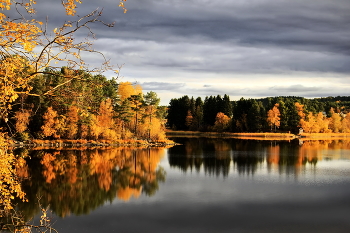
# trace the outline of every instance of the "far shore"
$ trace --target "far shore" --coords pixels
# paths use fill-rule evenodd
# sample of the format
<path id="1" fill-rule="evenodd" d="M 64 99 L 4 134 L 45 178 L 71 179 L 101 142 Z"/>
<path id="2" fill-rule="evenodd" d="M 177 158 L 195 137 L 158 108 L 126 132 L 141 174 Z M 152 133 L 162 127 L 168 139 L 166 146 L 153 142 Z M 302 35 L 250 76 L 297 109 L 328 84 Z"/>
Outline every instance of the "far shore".
<path id="1" fill-rule="evenodd" d="M 346 139 L 350 140 L 350 133 L 303 133 L 301 134 L 283 133 L 264 132 L 260 133 L 242 133 L 220 132 L 212 132 L 190 131 L 183 131 L 167 130 L 166 133 L 167 137 L 226 137 L 244 139 L 270 140 L 285 140 L 298 139 L 319 140 L 323 140 Z"/>

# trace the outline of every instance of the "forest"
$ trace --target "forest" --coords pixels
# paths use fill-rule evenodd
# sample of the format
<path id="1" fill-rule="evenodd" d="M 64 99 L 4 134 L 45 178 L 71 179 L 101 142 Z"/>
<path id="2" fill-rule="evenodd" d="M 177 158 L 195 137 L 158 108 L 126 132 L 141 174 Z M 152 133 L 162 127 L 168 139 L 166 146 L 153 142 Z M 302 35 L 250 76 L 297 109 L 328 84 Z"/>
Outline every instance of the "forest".
<path id="1" fill-rule="evenodd" d="M 6 120 L 1 121 L 1 126 L 14 140 L 23 141 L 32 141 L 38 143 L 42 140 L 78 140 L 85 143 L 90 140 L 112 143 L 125 142 L 132 139 L 139 139 L 157 141 L 165 139 L 164 125 L 166 108 L 158 105 L 160 100 L 155 92 L 142 93 L 142 86 L 128 82 L 117 82 L 116 78 L 108 79 L 102 75 L 96 75 L 80 70 L 72 70 L 62 66 L 60 71 L 46 70 L 44 74 L 38 75 L 27 83 L 32 87 L 29 93 L 22 94 L 13 102 Z M 73 75 L 78 75 L 80 79 L 66 79 Z"/>
<path id="2" fill-rule="evenodd" d="M 305 133 L 350 133 L 350 96 L 329 97 L 308 99 L 303 97 L 289 96 L 269 97 L 257 99 L 246 99 L 242 98 L 236 101 L 231 101 L 228 95 L 225 94 L 222 98 L 220 95 L 205 97 L 204 102 L 201 97 L 195 98 L 190 98 L 186 95 L 180 98 L 175 98 L 171 99 L 168 107 L 167 126 L 174 130 L 209 131 L 224 132 L 290 132 L 295 134 L 299 133 L 301 127 Z"/>

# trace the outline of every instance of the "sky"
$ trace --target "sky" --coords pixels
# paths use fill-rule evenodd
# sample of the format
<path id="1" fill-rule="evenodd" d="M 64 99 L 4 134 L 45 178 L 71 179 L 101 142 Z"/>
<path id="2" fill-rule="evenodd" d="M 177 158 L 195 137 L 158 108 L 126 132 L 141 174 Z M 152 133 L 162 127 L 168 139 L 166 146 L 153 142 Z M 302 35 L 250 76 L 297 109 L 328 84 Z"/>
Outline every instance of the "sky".
<path id="1" fill-rule="evenodd" d="M 119 7 L 117 0 L 105 0 L 93 1 L 83 0 L 83 4 L 78 6 L 78 14 L 83 15 L 99 7 L 103 10 L 102 20 L 108 23 L 115 22 L 115 26 L 111 28 L 96 24 L 91 26 L 97 38 L 93 48 L 102 52 L 116 66 L 122 66 L 119 81 L 127 81 L 140 84 L 145 92 L 155 91 L 161 99 L 161 104 L 167 105 L 171 98 L 178 98 L 187 95 L 193 98 L 228 94 L 231 100 L 237 100 L 241 98 L 257 98 L 273 96 L 302 96 L 307 98 L 350 95 L 350 0 L 344 0 L 186 0 L 128 0 L 125 4 L 128 11 L 125 15 Z M 58 14 L 58 0 L 51 0 L 43 3 L 50 23 L 62 22 L 66 17 L 62 13 Z M 86 62 L 93 66 L 99 61 L 92 55 L 85 57 Z M 117 76 L 112 72 L 105 72 L 106 77 Z M 76 36 L 86 36 L 82 33 Z"/>

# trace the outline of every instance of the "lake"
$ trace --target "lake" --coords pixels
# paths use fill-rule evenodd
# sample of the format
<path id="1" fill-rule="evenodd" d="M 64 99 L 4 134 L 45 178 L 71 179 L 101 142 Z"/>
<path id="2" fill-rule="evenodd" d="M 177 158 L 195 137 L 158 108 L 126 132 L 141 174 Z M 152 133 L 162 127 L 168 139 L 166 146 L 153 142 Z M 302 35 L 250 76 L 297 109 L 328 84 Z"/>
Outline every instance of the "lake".
<path id="1" fill-rule="evenodd" d="M 27 153 L 31 156 L 22 172 L 22 177 L 27 177 L 23 182 L 24 189 L 27 193 L 29 203 L 19 203 L 18 206 L 28 218 L 35 216 L 31 222 L 38 222 L 40 211 L 37 203 L 39 198 L 42 207 L 47 207 L 54 228 L 61 232 L 192 232 L 319 232 L 350 232 L 350 141 L 343 140 L 325 141 L 280 141 L 198 138 L 170 138 L 181 144 L 168 148 L 142 148 L 88 149 L 16 151 L 16 153 Z"/>

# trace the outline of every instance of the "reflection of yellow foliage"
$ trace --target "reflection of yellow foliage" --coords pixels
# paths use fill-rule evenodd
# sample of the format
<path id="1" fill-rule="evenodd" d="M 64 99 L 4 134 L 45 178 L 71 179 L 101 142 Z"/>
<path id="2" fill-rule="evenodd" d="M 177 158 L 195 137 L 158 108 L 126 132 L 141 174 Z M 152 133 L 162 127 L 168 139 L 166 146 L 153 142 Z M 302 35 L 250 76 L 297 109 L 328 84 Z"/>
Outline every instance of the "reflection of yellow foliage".
<path id="1" fill-rule="evenodd" d="M 267 162 L 270 164 L 278 164 L 279 162 L 280 150 L 280 146 L 278 145 L 274 145 L 270 147 L 268 147 L 268 151 L 269 153 L 267 155 Z"/>
<path id="2" fill-rule="evenodd" d="M 1 216 L 4 209 L 5 211 L 13 208 L 11 203 L 12 199 L 16 196 L 25 201 L 25 194 L 22 190 L 18 177 L 15 176 L 16 172 L 16 167 L 20 167 L 24 165 L 23 159 L 16 159 L 14 155 L 7 153 L 7 145 L 4 139 L 4 135 L 0 133 L 0 214 Z"/>
<path id="3" fill-rule="evenodd" d="M 131 197 L 133 197 L 137 199 L 140 195 L 142 190 L 141 187 L 139 189 L 135 189 L 128 187 L 122 189 L 118 189 L 117 193 L 117 197 L 122 200 L 126 201 L 130 200 Z"/>
<path id="4" fill-rule="evenodd" d="M 21 157 L 22 158 L 18 158 L 17 161 L 18 161 L 16 165 L 16 175 L 21 178 L 28 178 L 29 176 L 28 166 L 25 160 Z"/>
<path id="5" fill-rule="evenodd" d="M 227 159 L 231 158 L 231 150 L 227 150 L 224 148 L 228 145 L 224 145 L 227 143 L 218 143 L 220 144 L 215 144 L 215 158 L 218 159 Z"/>
<path id="6" fill-rule="evenodd" d="M 54 167 L 52 163 L 55 159 L 55 157 L 51 154 L 46 152 L 42 158 L 41 163 L 44 167 L 43 171 L 43 175 L 45 178 L 47 183 L 51 183 L 52 180 L 55 179 L 56 175 L 54 169 Z"/>

